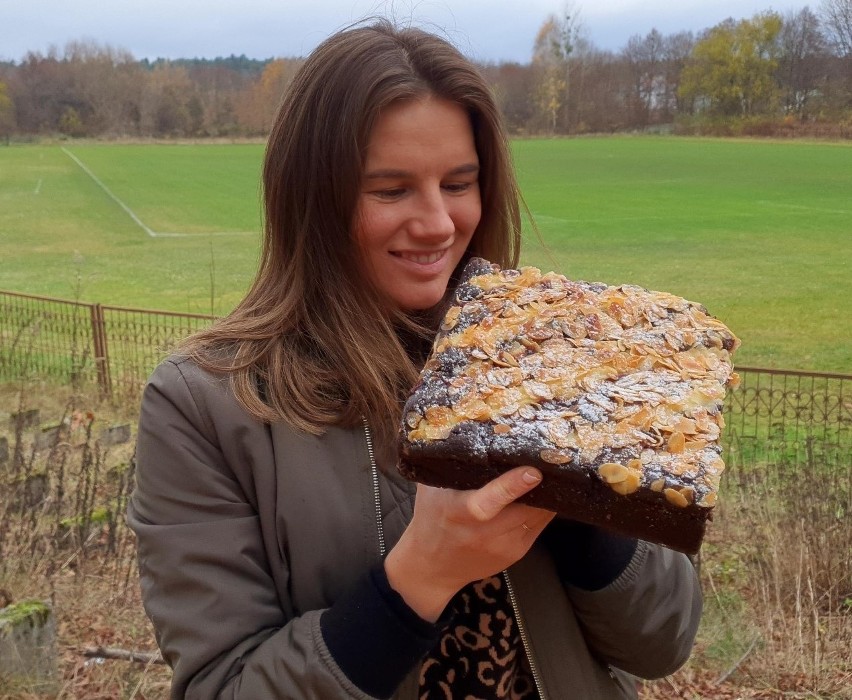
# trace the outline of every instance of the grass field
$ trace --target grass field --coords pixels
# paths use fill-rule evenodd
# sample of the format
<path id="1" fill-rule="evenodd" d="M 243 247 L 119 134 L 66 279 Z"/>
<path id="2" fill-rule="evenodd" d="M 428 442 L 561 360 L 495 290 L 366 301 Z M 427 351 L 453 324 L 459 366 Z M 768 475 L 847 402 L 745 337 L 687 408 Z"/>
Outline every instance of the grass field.
<path id="1" fill-rule="evenodd" d="M 852 372 L 849 311 L 852 280 L 852 144 L 744 141 L 652 137 L 620 137 L 561 140 L 523 140 L 514 144 L 520 183 L 545 247 L 530 233 L 523 262 L 558 270 L 573 278 L 635 284 L 676 293 L 705 304 L 744 340 L 738 363 L 781 368 Z M 112 304 L 183 311 L 225 313 L 240 298 L 253 274 L 257 258 L 260 224 L 259 175 L 263 145 L 147 145 L 65 144 L 0 148 L 0 288 Z"/>

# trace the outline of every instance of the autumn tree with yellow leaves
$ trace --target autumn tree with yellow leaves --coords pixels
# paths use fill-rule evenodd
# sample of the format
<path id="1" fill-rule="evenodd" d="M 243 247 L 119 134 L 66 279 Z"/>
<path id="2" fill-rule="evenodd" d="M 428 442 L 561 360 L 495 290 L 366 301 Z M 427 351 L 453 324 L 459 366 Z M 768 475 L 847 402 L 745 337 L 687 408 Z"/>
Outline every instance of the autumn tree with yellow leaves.
<path id="1" fill-rule="evenodd" d="M 779 89 L 775 76 L 778 66 L 778 44 L 776 40 L 783 26 L 782 17 L 774 12 L 766 12 L 738 22 L 728 20 L 712 28 L 696 44 L 681 77 L 680 96 L 691 103 L 696 112 L 703 112 L 714 116 L 743 117 L 769 112 L 778 101 Z"/>

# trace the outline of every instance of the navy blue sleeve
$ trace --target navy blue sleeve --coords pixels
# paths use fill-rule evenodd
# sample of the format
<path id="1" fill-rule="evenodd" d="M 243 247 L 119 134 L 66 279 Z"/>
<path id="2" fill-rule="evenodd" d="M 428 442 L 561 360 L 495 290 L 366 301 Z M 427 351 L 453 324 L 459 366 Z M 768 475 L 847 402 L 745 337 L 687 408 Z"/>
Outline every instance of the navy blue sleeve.
<path id="1" fill-rule="evenodd" d="M 593 526 L 562 518 L 557 517 L 547 527 L 542 534 L 542 540 L 553 556 L 557 570 L 563 583 L 590 591 L 600 590 L 614 581 L 625 569 L 631 560 L 638 544 L 636 539 L 617 535 Z"/>
<path id="2" fill-rule="evenodd" d="M 320 616 L 320 627 L 325 643 L 339 667 L 355 685 L 365 693 L 380 698 L 390 698 L 411 669 L 435 646 L 446 623 L 443 619 L 434 624 L 424 620 L 411 609 L 389 583 L 383 565 L 379 564 L 371 569 L 359 582 Z"/>

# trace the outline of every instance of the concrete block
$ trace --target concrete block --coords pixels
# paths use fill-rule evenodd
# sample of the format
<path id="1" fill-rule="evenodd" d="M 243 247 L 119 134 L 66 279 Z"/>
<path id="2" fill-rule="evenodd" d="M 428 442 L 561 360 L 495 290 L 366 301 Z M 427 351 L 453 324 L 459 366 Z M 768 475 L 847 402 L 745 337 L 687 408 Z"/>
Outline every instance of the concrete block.
<path id="1" fill-rule="evenodd" d="M 122 444 L 129 442 L 131 437 L 131 427 L 129 423 L 123 425 L 113 426 L 103 429 L 100 434 L 99 440 L 103 446 L 108 446 Z"/>
<path id="2" fill-rule="evenodd" d="M 35 473 L 19 479 L 11 484 L 11 501 L 13 511 L 22 512 L 42 505 L 47 497 L 49 490 L 49 480 L 47 474 L 43 473 Z"/>
<path id="3" fill-rule="evenodd" d="M 50 449 L 57 443 L 62 425 L 53 425 L 41 429 L 35 436 L 35 449 L 38 450 Z"/>
<path id="4" fill-rule="evenodd" d="M 35 600 L 17 602 L 0 610 L 0 678 L 4 687 L 19 687 L 23 690 L 45 693 L 56 692 L 58 684 L 58 658 L 56 644 L 56 627 L 52 612 L 48 604 Z"/>
<path id="5" fill-rule="evenodd" d="M 13 431 L 20 429 L 25 430 L 39 425 L 41 421 L 39 409 L 30 409 L 19 412 L 12 413 L 9 419 L 9 428 Z"/>

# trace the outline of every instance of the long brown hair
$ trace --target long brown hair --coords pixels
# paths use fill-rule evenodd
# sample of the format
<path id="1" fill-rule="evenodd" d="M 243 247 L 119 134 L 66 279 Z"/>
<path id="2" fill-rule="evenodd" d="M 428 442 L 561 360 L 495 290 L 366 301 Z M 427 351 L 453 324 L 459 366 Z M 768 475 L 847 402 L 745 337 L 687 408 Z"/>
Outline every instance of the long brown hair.
<path id="1" fill-rule="evenodd" d="M 236 397 L 249 413 L 265 422 L 284 421 L 296 429 L 317 435 L 330 425 L 354 426 L 365 417 L 381 433 L 394 429 L 404 398 L 417 378 L 418 359 L 404 339 L 435 333 L 429 323 L 391 307 L 365 274 L 351 228 L 360 191 L 366 145 L 380 111 L 391 103 L 430 94 L 459 104 L 469 113 L 480 164 L 481 219 L 459 269 L 472 254 L 509 266 L 517 265 L 520 243 L 520 198 L 513 172 L 507 138 L 490 90 L 478 70 L 447 41 L 416 28 L 398 28 L 385 21 L 340 31 L 315 49 L 287 90 L 268 141 L 263 169 L 264 239 L 258 273 L 247 295 L 229 315 L 190 339 L 183 350 L 207 371 L 229 374 Z"/>

